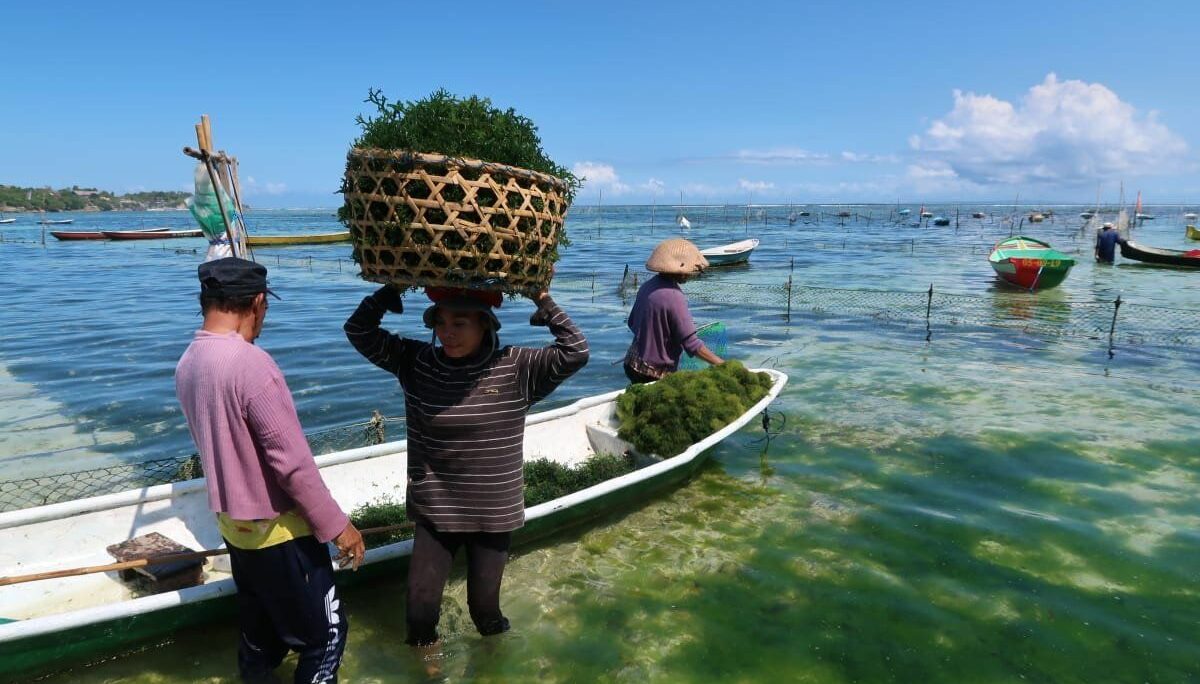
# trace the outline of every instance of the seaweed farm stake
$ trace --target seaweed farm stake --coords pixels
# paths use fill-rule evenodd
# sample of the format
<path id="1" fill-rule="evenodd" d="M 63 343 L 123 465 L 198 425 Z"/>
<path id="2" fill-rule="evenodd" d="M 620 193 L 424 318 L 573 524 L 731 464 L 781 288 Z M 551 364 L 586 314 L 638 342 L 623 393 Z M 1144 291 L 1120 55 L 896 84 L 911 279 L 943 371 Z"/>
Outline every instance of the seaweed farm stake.
<path id="1" fill-rule="evenodd" d="M 1117 320 L 1118 311 L 1122 302 L 1119 294 L 1114 303 L 1114 308 L 1112 320 L 1110 327 L 1108 355 L 1110 359 L 1114 357 L 1114 353 L 1113 340 L 1115 332 L 1115 327 Z"/>
<path id="2" fill-rule="evenodd" d="M 928 343 L 931 339 L 931 329 L 930 320 L 933 290 L 933 284 L 931 283 L 928 292 L 927 302 L 926 321 L 927 336 L 926 340 Z"/>

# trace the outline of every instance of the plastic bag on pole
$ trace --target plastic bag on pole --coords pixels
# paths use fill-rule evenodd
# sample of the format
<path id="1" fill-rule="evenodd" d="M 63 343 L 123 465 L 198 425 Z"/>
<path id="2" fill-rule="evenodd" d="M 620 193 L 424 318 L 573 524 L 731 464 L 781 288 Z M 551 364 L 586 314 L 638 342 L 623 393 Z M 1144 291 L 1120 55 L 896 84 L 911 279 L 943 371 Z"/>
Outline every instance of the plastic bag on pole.
<path id="1" fill-rule="evenodd" d="M 209 240 L 210 246 L 204 261 L 209 261 L 233 255 L 218 199 L 224 204 L 230 223 L 230 230 L 235 240 L 240 240 L 240 224 L 234 204 L 223 188 L 219 187 L 214 188 L 204 164 L 199 162 L 194 169 L 194 194 L 187 202 L 188 209 L 199 225 L 204 235 Z"/>

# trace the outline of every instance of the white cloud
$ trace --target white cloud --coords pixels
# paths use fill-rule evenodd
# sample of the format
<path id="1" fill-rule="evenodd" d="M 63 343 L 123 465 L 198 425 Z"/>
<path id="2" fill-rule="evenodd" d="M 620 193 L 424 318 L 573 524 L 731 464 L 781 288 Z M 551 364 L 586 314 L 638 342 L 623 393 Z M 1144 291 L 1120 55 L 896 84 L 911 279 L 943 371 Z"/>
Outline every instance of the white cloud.
<path id="1" fill-rule="evenodd" d="M 825 162 L 830 158 L 828 154 L 809 151 L 799 148 L 782 147 L 766 150 L 741 150 L 730 157 L 736 161 L 752 164 L 807 164 Z"/>
<path id="2" fill-rule="evenodd" d="M 910 146 L 922 156 L 908 171 L 913 180 L 957 179 L 975 185 L 1039 183 L 1073 185 L 1147 171 L 1161 172 L 1180 165 L 1187 150 L 1186 143 L 1158 120 L 1155 111 L 1142 115 L 1102 84 L 1074 80 L 1060 81 L 1053 72 L 1040 84 L 1033 86 L 1016 105 L 992 96 L 954 90 L 954 108 L 920 135 L 910 137 Z"/>
<path id="3" fill-rule="evenodd" d="M 638 186 L 639 189 L 644 190 L 656 195 L 662 194 L 665 188 L 665 183 L 658 179 L 652 177 L 645 182 L 645 183 Z"/>
<path id="4" fill-rule="evenodd" d="M 244 188 L 246 195 L 280 195 L 287 192 L 287 184 L 282 182 L 273 182 L 259 183 L 254 176 L 247 176 Z"/>
<path id="5" fill-rule="evenodd" d="M 843 151 L 840 156 L 843 161 L 854 163 L 895 163 L 899 162 L 899 158 L 895 155 L 883 155 L 864 153 L 858 153 L 850 151 Z"/>
<path id="6" fill-rule="evenodd" d="M 621 181 L 613 165 L 587 161 L 576 162 L 573 168 L 573 173 L 593 188 L 607 189 L 614 194 L 621 194 L 630 190 L 630 186 Z"/>
<path id="7" fill-rule="evenodd" d="M 775 187 L 774 183 L 763 181 L 752 181 L 745 179 L 739 179 L 738 184 L 738 188 L 743 191 L 754 192 L 762 192 L 774 189 Z"/>

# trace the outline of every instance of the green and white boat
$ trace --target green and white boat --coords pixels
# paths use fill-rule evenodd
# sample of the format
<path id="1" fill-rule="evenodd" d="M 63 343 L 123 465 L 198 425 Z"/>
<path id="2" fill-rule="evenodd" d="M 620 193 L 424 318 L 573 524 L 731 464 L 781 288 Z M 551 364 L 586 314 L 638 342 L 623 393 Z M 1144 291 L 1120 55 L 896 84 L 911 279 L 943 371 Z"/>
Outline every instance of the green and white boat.
<path id="1" fill-rule="evenodd" d="M 115 573 L 91 574 L 15 584 L 0 589 L 0 671 L 8 677 L 28 676 L 110 654 L 179 629 L 217 619 L 233 619 L 235 587 L 224 555 L 207 560 L 198 586 L 140 596 Z M 204 479 L 197 479 L 0 514 L 0 576 L 8 577 L 112 563 L 106 547 L 154 532 L 192 549 L 216 549 L 223 543 L 208 505 Z M 752 421 L 778 396 L 789 378 L 776 370 L 761 370 L 772 377 L 770 393 L 734 421 L 671 458 L 637 457 L 639 466 L 631 472 L 559 498 L 526 509 L 526 526 L 517 533 L 516 544 L 524 543 L 629 504 L 643 503 L 648 495 L 688 479 L 704 461 L 706 451 Z M 526 420 L 525 459 L 547 458 L 566 465 L 576 465 L 597 454 L 621 454 L 631 447 L 617 436 L 616 401 L 622 390 L 581 399 L 567 406 L 531 415 Z M 403 502 L 407 459 L 406 440 L 322 455 L 315 460 L 335 499 L 346 511 L 387 498 Z M 358 573 L 338 572 L 340 585 L 377 576 L 401 577 L 412 549 L 411 539 L 369 549 Z"/>
<path id="2" fill-rule="evenodd" d="M 1075 264 L 1074 258 L 1052 248 L 1048 243 L 1024 236 L 1016 236 L 999 242 L 989 256 L 989 262 L 998 276 L 1010 284 L 1029 290 L 1053 288 L 1061 284 Z"/>

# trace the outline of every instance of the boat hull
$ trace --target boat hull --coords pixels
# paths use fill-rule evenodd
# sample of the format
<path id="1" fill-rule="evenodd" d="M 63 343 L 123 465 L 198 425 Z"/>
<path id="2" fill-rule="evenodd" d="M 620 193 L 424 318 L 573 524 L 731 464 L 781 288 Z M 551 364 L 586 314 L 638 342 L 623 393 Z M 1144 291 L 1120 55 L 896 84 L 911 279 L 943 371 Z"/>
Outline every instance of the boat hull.
<path id="1" fill-rule="evenodd" d="M 114 240 L 154 240 L 178 238 L 183 238 L 202 237 L 203 233 L 200 229 L 195 230 L 167 231 L 103 231 L 102 234 L 106 238 Z"/>
<path id="2" fill-rule="evenodd" d="M 182 629 L 232 617 L 236 609 L 234 581 L 228 575 L 201 585 L 156 595 L 103 603 L 0 624 L 0 661 L 7 676 L 27 678 L 117 652 Z M 30 555 L 16 545 L 38 538 L 40 547 L 55 540 L 54 529 L 103 545 L 119 529 L 122 536 L 145 533 L 146 529 L 175 524 L 177 538 L 190 529 L 199 540 L 195 548 L 213 548 L 219 544 L 202 479 L 0 514 L 0 556 L 8 555 L 0 574 L 17 574 L 40 568 L 22 565 Z M 785 374 L 768 369 L 774 383 L 767 396 L 732 423 L 697 442 L 680 455 L 640 467 L 633 472 L 527 509 L 525 526 L 514 534 L 514 544 L 524 545 L 612 512 L 647 503 L 651 495 L 688 481 L 708 459 L 706 451 L 751 422 L 779 395 L 788 380 Z M 545 453 L 570 453 L 566 460 L 584 458 L 582 451 L 619 454 L 622 444 L 611 427 L 619 391 L 580 400 L 568 406 L 527 417 L 526 458 Z M 399 442 L 324 455 L 316 459 L 334 497 L 348 510 L 388 492 L 402 491 L 408 445 Z M 336 572 L 338 586 L 350 586 L 375 579 L 394 581 L 405 575 L 413 542 L 406 540 L 369 550 L 359 572 Z M 49 586 L 34 596 L 71 605 L 69 585 Z M 11 590 L 31 585 L 14 585 L 4 597 L 12 616 L 28 598 L 16 599 Z M 114 583 L 101 577 L 92 581 Z"/>
<path id="3" fill-rule="evenodd" d="M 6 673 L 20 674 L 22 681 L 32 676 L 43 676 L 65 666 L 73 666 L 126 650 L 166 634 L 223 620 L 234 621 L 237 610 L 235 588 L 230 587 L 206 600 L 179 604 L 150 612 L 43 634 L 28 639 L 0 644 L 0 663 L 4 663 Z M 513 546 L 519 548 L 610 513 L 646 503 L 650 497 L 685 483 L 704 465 L 707 456 L 694 460 L 685 467 L 666 471 L 630 487 L 609 493 L 580 505 L 561 509 L 529 522 L 514 534 Z M 403 552 L 361 567 L 358 572 L 335 572 L 337 586 L 346 588 L 374 581 L 397 581 L 406 577 L 411 553 L 411 541 L 391 545 L 403 547 Z M 382 547 L 367 552 L 371 554 L 388 548 Z M 231 585 L 233 580 L 221 580 Z"/>
<path id="4" fill-rule="evenodd" d="M 1186 238 L 1193 240 L 1200 240 L 1200 229 L 1193 225 L 1187 225 L 1186 228 Z"/>
<path id="5" fill-rule="evenodd" d="M 94 240 L 109 239 L 104 231 L 51 231 L 51 235 L 57 239 L 65 241 L 80 240 Z M 128 233 L 137 233 L 160 234 L 167 232 L 168 228 L 152 228 L 150 229 L 142 229 L 135 231 L 122 231 Z"/>
<path id="6" fill-rule="evenodd" d="M 50 234 L 57 239 L 63 241 L 96 240 L 102 240 L 107 239 L 104 234 L 98 231 L 50 231 Z"/>
<path id="7" fill-rule="evenodd" d="M 750 239 L 700 251 L 711 266 L 722 266 L 748 262 L 752 253 L 761 242 L 756 239 Z"/>
<path id="8" fill-rule="evenodd" d="M 751 255 L 750 251 L 738 254 L 728 255 L 705 256 L 710 266 L 722 266 L 748 262 Z"/>
<path id="9" fill-rule="evenodd" d="M 1049 244 L 1026 236 L 1017 236 L 999 242 L 989 257 L 989 262 L 996 274 L 1004 281 L 1015 286 L 1028 290 L 1053 288 L 1061 284 L 1075 264 L 1075 260 L 1069 256 L 1051 248 Z"/>
<path id="10" fill-rule="evenodd" d="M 1120 244 L 1121 253 L 1124 258 L 1152 264 L 1174 266 L 1193 269 L 1200 268 L 1200 256 L 1187 256 L 1183 251 L 1141 246 L 1133 241 L 1128 241 Z"/>
<path id="11" fill-rule="evenodd" d="M 1045 261 L 1040 259 L 1026 259 L 1012 258 L 1000 261 L 992 262 L 992 266 L 997 275 L 1003 280 L 1008 283 L 1024 289 L 1049 289 L 1060 285 L 1067 277 L 1073 265 L 1045 265 Z"/>
<path id="12" fill-rule="evenodd" d="M 301 235 L 247 236 L 247 245 L 254 247 L 326 244 L 348 242 L 352 239 L 349 231 L 334 233 Z"/>

